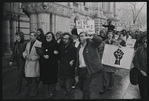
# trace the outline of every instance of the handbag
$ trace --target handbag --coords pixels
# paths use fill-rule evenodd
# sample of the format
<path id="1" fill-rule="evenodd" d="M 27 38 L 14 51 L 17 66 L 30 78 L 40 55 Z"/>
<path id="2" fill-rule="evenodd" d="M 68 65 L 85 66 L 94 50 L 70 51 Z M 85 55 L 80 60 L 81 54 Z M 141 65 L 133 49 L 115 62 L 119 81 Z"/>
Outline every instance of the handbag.
<path id="1" fill-rule="evenodd" d="M 130 81 L 132 85 L 137 85 L 138 83 L 138 71 L 134 66 L 130 71 Z"/>
<path id="2" fill-rule="evenodd" d="M 132 67 L 134 68 L 131 68 L 130 73 L 129 77 L 130 75 L 130 83 L 133 85 L 137 85 L 138 83 L 138 76 L 139 72 L 136 67 Z M 143 50 L 143 48 L 140 54 L 139 59 L 140 59 L 141 54 Z"/>

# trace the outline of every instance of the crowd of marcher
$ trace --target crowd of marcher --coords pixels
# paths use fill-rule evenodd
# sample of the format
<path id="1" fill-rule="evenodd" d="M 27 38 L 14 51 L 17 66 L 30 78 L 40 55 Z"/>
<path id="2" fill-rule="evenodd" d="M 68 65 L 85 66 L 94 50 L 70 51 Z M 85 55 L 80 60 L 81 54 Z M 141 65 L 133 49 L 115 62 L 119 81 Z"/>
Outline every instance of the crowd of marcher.
<path id="1" fill-rule="evenodd" d="M 83 93 L 83 99 L 90 99 L 90 91 L 89 87 L 91 83 L 93 74 L 99 73 L 101 77 L 100 81 L 102 82 L 99 94 L 102 94 L 111 89 L 114 85 L 114 74 L 116 71 L 116 67 L 101 64 L 101 61 L 104 49 L 105 44 L 116 45 L 120 47 L 125 47 L 127 39 L 136 39 L 136 43 L 134 47 L 136 51 L 133 62 L 135 66 L 140 72 L 139 78 L 139 82 L 140 94 L 142 99 L 147 99 L 147 40 L 147 32 L 142 32 L 138 31 L 132 32 L 124 29 L 120 31 L 115 31 L 113 26 L 107 25 L 109 26 L 103 25 L 104 27 L 108 27 L 108 31 L 101 30 L 99 34 L 97 33 L 90 35 L 86 32 L 82 32 L 78 34 L 76 28 L 72 29 L 71 33 L 67 32 L 58 31 L 57 33 L 50 32 L 44 33 L 40 27 L 37 31 L 33 31 L 29 33 L 30 37 L 30 41 L 24 41 L 24 36 L 23 32 L 16 32 L 16 40 L 11 58 L 9 64 L 12 65 L 12 62 L 16 61 L 18 72 L 17 86 L 15 94 L 19 94 L 21 92 L 23 77 L 27 82 L 25 86 L 28 87 L 29 95 L 33 97 L 37 96 L 38 85 L 41 81 L 43 85 L 46 85 L 46 98 L 49 99 L 54 98 L 57 91 L 56 90 L 57 83 L 59 83 L 61 88 L 65 90 L 65 99 L 70 99 L 70 93 L 73 86 L 78 86 Z M 142 54 L 140 56 L 140 50 Z"/>

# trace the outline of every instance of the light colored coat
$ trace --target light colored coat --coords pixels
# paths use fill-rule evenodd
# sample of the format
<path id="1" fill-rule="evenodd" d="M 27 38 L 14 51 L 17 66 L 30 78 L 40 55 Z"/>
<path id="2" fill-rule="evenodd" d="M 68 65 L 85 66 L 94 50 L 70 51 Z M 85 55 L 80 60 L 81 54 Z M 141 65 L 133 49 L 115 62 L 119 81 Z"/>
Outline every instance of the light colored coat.
<path id="1" fill-rule="evenodd" d="M 24 59 L 27 55 L 29 56 L 31 60 L 26 60 L 25 65 L 25 76 L 28 77 L 39 77 L 40 75 L 40 73 L 39 68 L 40 70 L 39 64 L 39 60 L 40 56 L 36 53 L 36 48 L 34 47 L 41 47 L 41 41 L 40 43 L 37 39 L 32 47 L 30 54 L 29 51 L 31 43 L 32 42 L 28 42 L 25 50 L 23 53 L 23 55 Z"/>

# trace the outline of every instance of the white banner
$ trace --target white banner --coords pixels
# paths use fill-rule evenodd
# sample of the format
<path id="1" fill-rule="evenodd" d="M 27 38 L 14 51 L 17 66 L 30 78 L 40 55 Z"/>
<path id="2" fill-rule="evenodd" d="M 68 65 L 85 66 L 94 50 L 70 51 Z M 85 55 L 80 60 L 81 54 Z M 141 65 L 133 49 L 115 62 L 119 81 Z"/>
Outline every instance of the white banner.
<path id="1" fill-rule="evenodd" d="M 95 31 L 94 20 L 77 20 L 76 23 L 77 30 L 78 34 L 81 32 L 87 32 L 89 34 L 95 34 Z"/>
<path id="2" fill-rule="evenodd" d="M 122 68 L 126 69 L 130 69 L 130 68 L 134 54 L 134 49 L 132 48 L 127 47 L 123 47 L 119 48 L 118 46 L 105 44 L 105 46 L 102 58 L 102 64 L 108 65 L 114 67 Z"/>
<path id="3" fill-rule="evenodd" d="M 132 47 L 133 48 L 135 44 L 136 40 L 137 39 L 127 39 L 126 43 L 126 47 Z"/>

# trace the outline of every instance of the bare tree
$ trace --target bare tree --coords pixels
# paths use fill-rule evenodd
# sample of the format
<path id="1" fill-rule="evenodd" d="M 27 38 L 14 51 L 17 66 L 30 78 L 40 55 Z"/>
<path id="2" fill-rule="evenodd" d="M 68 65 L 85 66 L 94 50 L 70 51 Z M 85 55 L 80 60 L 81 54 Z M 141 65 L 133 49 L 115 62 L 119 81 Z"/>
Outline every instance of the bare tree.
<path id="1" fill-rule="evenodd" d="M 135 24 L 137 20 L 138 16 L 145 4 L 145 2 L 140 9 L 138 9 L 136 8 L 137 2 L 133 2 L 129 4 L 132 4 L 130 5 L 132 13 L 133 20 L 133 24 Z"/>
<path id="2" fill-rule="evenodd" d="M 121 27 L 128 28 L 132 25 L 130 24 L 137 24 L 141 25 L 141 26 L 146 24 L 146 18 L 147 20 L 146 15 L 146 14 L 141 11 L 145 5 L 145 3 L 142 4 L 144 5 L 140 5 L 142 6 L 138 8 L 139 2 L 133 2 L 125 3 L 127 2 L 123 3 L 124 2 L 116 4 L 120 6 L 117 8 L 117 14 L 120 19 L 119 23 L 121 24 L 119 25 L 124 25 Z"/>

